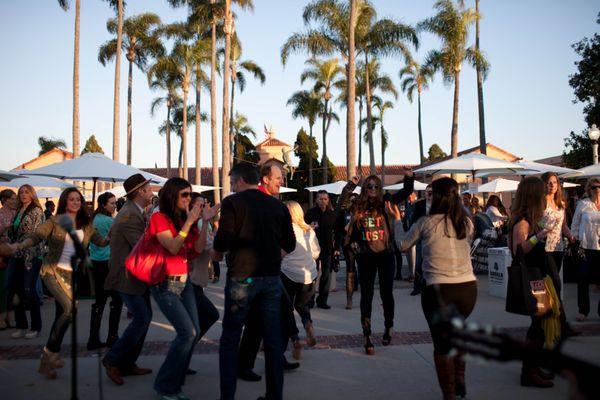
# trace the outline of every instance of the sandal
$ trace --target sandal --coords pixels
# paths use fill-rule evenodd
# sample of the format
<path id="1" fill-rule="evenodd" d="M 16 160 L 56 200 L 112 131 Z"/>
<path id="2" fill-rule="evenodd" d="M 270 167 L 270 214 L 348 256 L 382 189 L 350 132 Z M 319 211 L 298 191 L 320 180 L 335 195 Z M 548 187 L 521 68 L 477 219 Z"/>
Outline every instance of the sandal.
<path id="1" fill-rule="evenodd" d="M 374 346 L 370 339 L 370 336 L 364 336 L 364 345 L 365 353 L 368 355 L 374 355 L 375 353 Z"/>

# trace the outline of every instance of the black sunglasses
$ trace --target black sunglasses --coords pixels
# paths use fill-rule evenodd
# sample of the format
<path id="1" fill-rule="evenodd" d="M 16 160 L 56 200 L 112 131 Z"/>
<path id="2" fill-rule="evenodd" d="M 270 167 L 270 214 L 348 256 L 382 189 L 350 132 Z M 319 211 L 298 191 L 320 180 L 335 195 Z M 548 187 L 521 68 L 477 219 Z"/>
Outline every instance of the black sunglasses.
<path id="1" fill-rule="evenodd" d="M 191 196 L 191 192 L 182 192 L 178 195 L 180 195 L 180 197 L 185 198 L 187 198 Z"/>
<path id="2" fill-rule="evenodd" d="M 591 190 L 599 190 L 600 188 L 600 186 L 591 186 Z"/>
<path id="3" fill-rule="evenodd" d="M 368 184 L 367 187 L 369 189 L 379 189 L 380 186 L 375 184 Z"/>

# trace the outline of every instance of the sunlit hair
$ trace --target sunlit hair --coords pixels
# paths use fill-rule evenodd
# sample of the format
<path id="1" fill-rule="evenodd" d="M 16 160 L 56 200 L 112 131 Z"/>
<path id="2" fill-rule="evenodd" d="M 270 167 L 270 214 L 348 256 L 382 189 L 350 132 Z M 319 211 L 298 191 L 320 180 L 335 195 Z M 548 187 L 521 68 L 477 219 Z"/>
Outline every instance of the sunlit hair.
<path id="1" fill-rule="evenodd" d="M 185 189 L 191 189 L 191 184 L 185 179 L 177 177 L 172 177 L 164 185 L 159 201 L 160 212 L 166 214 L 174 224 L 177 230 L 181 229 L 187 217 L 187 212 L 183 210 L 178 209 L 177 205 L 180 192 Z"/>
<path id="2" fill-rule="evenodd" d="M 554 196 L 554 201 L 557 207 L 561 209 L 565 208 L 565 202 L 563 196 L 563 190 L 562 185 L 559 179 L 557 174 L 553 172 L 547 172 L 541 175 L 542 182 L 547 185 L 551 177 L 555 177 L 558 186 L 556 192 Z"/>
<path id="3" fill-rule="evenodd" d="M 377 210 L 383 209 L 384 202 L 383 199 L 383 191 L 381 179 L 375 175 L 369 175 L 363 182 L 361 188 L 361 192 L 356 199 L 354 205 L 354 213 L 357 219 L 362 218 L 364 213 L 368 210 L 373 213 L 373 212 L 377 213 Z M 368 197 L 368 185 L 372 183 L 378 185 L 377 193 L 374 198 Z"/>
<path id="4" fill-rule="evenodd" d="M 591 199 L 593 196 L 593 194 L 591 188 L 594 184 L 600 184 L 600 178 L 595 177 L 593 178 L 588 179 L 586 186 L 586 192 L 589 198 Z"/>
<path id="5" fill-rule="evenodd" d="M 511 218 L 509 224 L 509 232 L 512 232 L 514 225 L 523 220 L 527 221 L 533 232 L 538 232 L 540 229 L 539 223 L 543 217 L 545 206 L 545 184 L 540 178 L 534 177 L 527 177 L 520 182 L 514 199 L 511 206 Z"/>
<path id="6" fill-rule="evenodd" d="M 292 223 L 297 225 L 306 232 L 310 231 L 312 229 L 310 225 L 306 224 L 304 217 L 304 213 L 302 208 L 298 202 L 294 201 L 286 201 L 285 204 L 290 212 Z"/>
<path id="7" fill-rule="evenodd" d="M 76 215 L 76 228 L 81 229 L 91 223 L 90 217 L 88 213 L 84 197 L 78 189 L 74 187 L 71 187 L 64 190 L 61 194 L 58 203 L 57 208 L 56 215 L 66 214 L 68 198 L 71 193 L 76 193 L 80 196 L 81 205 Z"/>
<path id="8" fill-rule="evenodd" d="M 31 202 L 25 211 L 24 214 L 28 213 L 31 209 L 36 207 L 43 210 L 41 205 L 38 199 L 37 194 L 35 190 L 32 186 L 28 184 L 23 184 L 25 185 L 20 186 L 17 193 L 17 210 L 19 210 L 23 207 L 23 203 L 21 201 L 19 194 L 22 190 L 26 190 L 30 194 L 31 198 Z"/>
<path id="9" fill-rule="evenodd" d="M 93 215 L 94 218 L 96 215 L 101 214 L 108 216 L 112 216 L 105 207 L 107 205 L 111 198 L 115 198 L 116 196 L 110 192 L 106 192 L 97 197 L 97 201 L 98 205 Z"/>
<path id="10" fill-rule="evenodd" d="M 467 237 L 469 222 L 469 218 L 464 208 L 459 191 L 458 183 L 452 178 L 445 177 L 435 180 L 432 184 L 432 202 L 430 211 L 430 215 L 440 214 L 444 216 L 445 232 L 446 236 L 450 237 L 450 233 L 448 229 L 448 221 L 450 221 L 456 234 L 457 239 L 462 240 Z"/>

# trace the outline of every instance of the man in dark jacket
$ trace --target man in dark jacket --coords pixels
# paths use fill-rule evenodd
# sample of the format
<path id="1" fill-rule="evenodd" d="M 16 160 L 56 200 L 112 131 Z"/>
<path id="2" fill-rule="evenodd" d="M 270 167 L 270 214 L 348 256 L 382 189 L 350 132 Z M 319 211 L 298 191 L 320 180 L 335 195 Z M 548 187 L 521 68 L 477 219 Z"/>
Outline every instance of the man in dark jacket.
<path id="1" fill-rule="evenodd" d="M 267 196 L 258 189 L 259 178 L 256 169 L 248 163 L 240 163 L 233 167 L 230 173 L 231 187 L 237 193 L 227 197 L 222 201 L 220 224 L 213 243 L 214 252 L 213 259 L 220 260 L 227 251 L 226 261 L 228 266 L 223 320 L 219 351 L 220 381 L 221 399 L 226 400 L 235 398 L 237 375 L 237 354 L 242 328 L 251 307 L 257 302 L 261 320 L 266 362 L 266 399 L 282 400 L 283 382 L 283 355 L 280 317 L 281 285 L 279 285 L 282 253 L 291 253 L 295 248 L 296 241 L 289 212 L 283 203 L 274 198 Z"/>
<path id="2" fill-rule="evenodd" d="M 146 226 L 144 208 L 151 204 L 153 194 L 149 185 L 149 181 L 139 173 L 128 178 L 124 183 L 127 200 L 117 215 L 111 229 L 111 250 L 108 275 L 105 282 L 105 290 L 119 292 L 129 312 L 133 314 L 133 319 L 120 338 L 114 344 L 103 360 L 103 364 L 110 379 L 118 385 L 123 385 L 122 375 L 143 375 L 151 373 L 150 369 L 140 368 L 135 364 L 140 354 L 152 317 L 152 313 L 147 285 L 138 280 L 126 271 L 125 260 L 135 245 L 144 233 Z M 115 317 L 120 318 L 120 314 Z"/>

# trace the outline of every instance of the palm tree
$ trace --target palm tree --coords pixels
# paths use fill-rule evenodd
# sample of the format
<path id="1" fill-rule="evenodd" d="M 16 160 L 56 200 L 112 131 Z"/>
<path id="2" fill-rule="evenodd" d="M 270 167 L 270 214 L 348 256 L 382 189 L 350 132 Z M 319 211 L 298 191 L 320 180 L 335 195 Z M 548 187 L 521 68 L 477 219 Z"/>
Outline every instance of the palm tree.
<path id="1" fill-rule="evenodd" d="M 478 104 L 479 117 L 480 139 L 480 154 L 487 154 L 487 148 L 485 128 L 484 108 L 483 89 L 483 71 L 480 64 L 476 63 L 477 75 Z M 479 38 L 480 36 L 480 30 L 479 23 L 480 25 L 481 14 L 479 12 L 479 0 L 475 0 L 475 7 L 476 13 L 480 15 L 480 17 L 476 21 L 476 42 L 475 47 L 478 52 L 480 52 Z"/>
<path id="2" fill-rule="evenodd" d="M 114 91 L 113 114 L 113 141 L 112 156 L 114 161 L 119 161 L 120 157 L 120 83 L 121 61 L 121 52 L 117 51 L 115 59 L 115 70 Z M 117 10 L 117 41 L 116 48 L 121 49 L 122 47 L 122 40 L 124 7 L 123 0 L 109 0 L 109 2 Z"/>
<path id="3" fill-rule="evenodd" d="M 157 68 L 153 70 L 153 74 L 149 78 L 149 85 L 151 89 L 160 89 L 166 92 L 164 96 L 155 98 L 151 104 L 151 115 L 154 116 L 158 107 L 165 105 L 167 109 L 167 117 L 165 121 L 165 125 L 164 133 L 166 137 L 166 144 L 167 154 L 166 158 L 167 176 L 170 176 L 171 162 L 171 138 L 170 133 L 172 109 L 182 101 L 181 97 L 177 92 L 177 87 L 179 84 L 177 80 L 177 70 L 172 68 L 170 64 L 162 63 L 162 69 Z"/>
<path id="4" fill-rule="evenodd" d="M 349 0 L 350 4 L 350 10 L 348 18 L 348 29 L 349 33 L 348 46 L 347 81 L 348 81 L 347 112 L 346 140 L 347 142 L 347 179 L 355 175 L 356 168 L 355 147 L 355 108 L 354 100 L 356 97 L 356 86 L 355 77 L 356 73 L 355 58 L 355 32 L 357 12 L 357 7 L 356 0 Z"/>
<path id="5" fill-rule="evenodd" d="M 292 115 L 293 119 L 302 118 L 307 119 L 309 124 L 309 146 L 312 146 L 313 132 L 313 127 L 320 112 L 321 108 L 321 103 L 318 95 L 311 91 L 302 90 L 295 93 L 288 99 L 287 104 L 293 106 Z M 309 163 L 309 186 L 313 186 L 313 161 L 312 157 L 313 153 L 312 148 L 308 151 Z M 312 208 L 312 196 L 309 196 L 309 204 Z"/>
<path id="6" fill-rule="evenodd" d="M 80 0 L 75 0 L 75 18 L 74 41 L 74 57 L 73 80 L 73 102 L 72 127 L 73 157 L 78 157 L 80 152 L 80 129 L 79 106 L 79 63 L 80 41 Z M 69 7 L 69 0 L 58 0 L 59 6 L 65 11 L 67 11 Z"/>
<path id="7" fill-rule="evenodd" d="M 419 140 L 420 162 L 423 163 L 425 162 L 421 116 L 421 94 L 424 89 L 428 89 L 429 83 L 433 77 L 433 71 L 428 67 L 423 67 L 415 61 L 413 60 L 400 70 L 399 75 L 401 82 L 401 91 L 406 92 L 409 102 L 413 103 L 413 95 L 415 90 L 417 91 L 418 109 L 418 132 Z"/>
<path id="8" fill-rule="evenodd" d="M 382 183 L 385 183 L 385 151 L 388 145 L 388 134 L 384 127 L 384 120 L 385 112 L 389 109 L 394 107 L 393 103 L 389 101 L 382 101 L 380 97 L 376 97 L 373 102 L 375 107 L 378 111 L 378 116 L 381 138 L 381 177 Z"/>
<path id="9" fill-rule="evenodd" d="M 187 116 L 188 104 L 188 98 L 192 77 L 196 64 L 202 60 L 208 52 L 210 43 L 207 41 L 200 41 L 193 44 L 177 40 L 170 55 L 158 59 L 156 63 L 149 69 L 148 73 L 149 79 L 157 74 L 157 71 L 166 69 L 174 71 L 183 94 L 182 114 L 182 128 L 181 132 L 182 138 L 182 148 L 183 178 L 188 179 L 187 169 L 188 165 L 187 160 L 187 126 L 188 120 Z"/>
<path id="10" fill-rule="evenodd" d="M 333 114 L 329 103 L 332 97 L 331 90 L 340 75 L 344 73 L 343 68 L 339 66 L 337 58 L 322 61 L 315 59 L 310 59 L 305 63 L 310 67 L 301 74 L 301 83 L 310 80 L 314 81 L 313 92 L 319 95 L 322 101 L 321 110 L 323 121 L 322 125 L 323 145 L 322 165 L 325 170 L 323 176 L 324 184 L 326 184 L 328 179 L 327 172 L 328 164 L 326 140 L 326 136 L 329 129 Z"/>
<path id="11" fill-rule="evenodd" d="M 363 67 L 365 68 L 365 97 L 367 117 L 367 133 L 369 137 L 369 149 L 371 174 L 375 174 L 375 156 L 372 135 L 373 128 L 371 123 L 372 109 L 372 101 L 371 97 L 372 87 L 369 70 L 371 56 L 376 57 L 385 56 L 395 54 L 400 54 L 407 60 L 411 59 L 411 55 L 406 42 L 409 42 L 416 47 L 418 47 L 418 39 L 414 28 L 394 21 L 390 19 L 383 19 L 375 22 L 375 12 L 370 19 L 365 19 L 365 25 L 358 30 L 357 47 L 364 57 Z"/>
<path id="12" fill-rule="evenodd" d="M 231 122 L 231 134 L 232 140 L 236 143 L 244 143 L 248 142 L 248 134 L 256 138 L 256 131 L 249 125 L 248 120 L 246 116 L 236 111 L 235 118 Z M 244 154 L 245 146 L 240 145 L 235 147 L 233 155 L 234 161 L 237 159 L 236 163 L 237 162 L 245 160 Z"/>
<path id="13" fill-rule="evenodd" d="M 128 76 L 127 147 L 127 164 L 131 166 L 132 158 L 132 97 L 133 75 L 133 65 L 135 64 L 140 70 L 145 71 L 147 66 L 148 60 L 152 57 L 160 57 L 164 52 L 164 48 L 157 30 L 161 23 L 160 17 L 152 13 L 145 13 L 125 19 L 123 23 L 123 31 L 125 35 L 122 46 L 124 52 L 129 63 Z M 117 50 L 117 39 L 112 39 L 101 46 L 99 50 L 98 60 L 103 65 L 114 58 L 119 52 Z M 107 29 L 110 33 L 115 34 L 118 27 L 118 21 L 114 18 L 107 21 Z"/>
<path id="14" fill-rule="evenodd" d="M 242 47 L 237 34 L 234 34 L 231 47 L 231 63 L 230 67 L 231 71 L 231 93 L 230 110 L 231 114 L 230 121 L 230 133 L 231 137 L 236 137 L 233 132 L 234 116 L 234 102 L 236 82 L 239 82 L 240 94 L 244 91 L 246 83 L 246 76 L 244 72 L 252 74 L 254 78 L 259 80 L 261 84 L 264 84 L 266 79 L 264 72 L 260 66 L 254 60 L 246 60 L 240 61 L 242 53 Z M 232 153 L 237 154 L 235 147 L 236 141 L 232 140 Z M 236 163 L 232 156 L 232 164 Z M 236 119 L 239 114 L 236 113 Z"/>
<path id="15" fill-rule="evenodd" d="M 433 7 L 438 11 L 436 15 L 423 21 L 418 24 L 418 29 L 428 31 L 439 37 L 442 45 L 441 49 L 430 51 L 424 64 L 436 71 L 441 71 L 445 82 L 454 84 L 454 96 L 453 115 L 451 131 L 451 158 L 457 157 L 458 149 L 458 122 L 460 75 L 462 64 L 466 61 L 474 67 L 479 65 L 483 74 L 487 73 L 488 63 L 476 47 L 467 47 L 469 27 L 479 18 L 479 14 L 473 9 L 466 9 L 462 0 L 456 5 L 450 0 L 438 0 Z"/>

